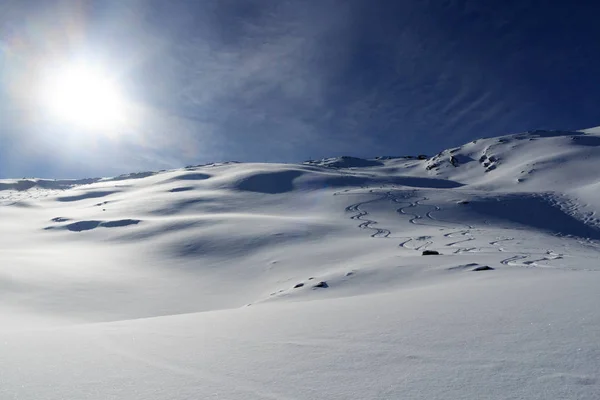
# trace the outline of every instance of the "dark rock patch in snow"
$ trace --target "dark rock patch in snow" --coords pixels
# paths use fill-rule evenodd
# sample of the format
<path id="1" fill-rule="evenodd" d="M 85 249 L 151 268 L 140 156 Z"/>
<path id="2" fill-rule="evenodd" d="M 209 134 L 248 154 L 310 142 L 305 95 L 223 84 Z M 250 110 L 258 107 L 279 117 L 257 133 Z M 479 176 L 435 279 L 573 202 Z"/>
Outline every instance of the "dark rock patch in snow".
<path id="1" fill-rule="evenodd" d="M 328 288 L 329 286 L 326 281 L 322 281 L 313 286 L 313 288 Z"/>
<path id="2" fill-rule="evenodd" d="M 470 263 L 468 264 L 460 265 L 448 268 L 448 270 L 452 271 L 453 270 L 463 270 L 472 268 L 476 267 L 480 267 L 480 265 L 476 263 Z"/>
<path id="3" fill-rule="evenodd" d="M 452 156 L 451 155 L 450 161 L 453 166 L 457 167 L 464 164 L 474 161 L 474 159 L 466 155 L 460 154 L 456 154 Z"/>
<path id="4" fill-rule="evenodd" d="M 422 253 L 423 256 L 432 255 L 439 255 L 441 254 L 437 251 L 433 250 L 424 250 Z"/>
<path id="5" fill-rule="evenodd" d="M 487 266 L 478 266 L 471 270 L 472 271 L 483 271 L 494 270 L 494 268 Z"/>

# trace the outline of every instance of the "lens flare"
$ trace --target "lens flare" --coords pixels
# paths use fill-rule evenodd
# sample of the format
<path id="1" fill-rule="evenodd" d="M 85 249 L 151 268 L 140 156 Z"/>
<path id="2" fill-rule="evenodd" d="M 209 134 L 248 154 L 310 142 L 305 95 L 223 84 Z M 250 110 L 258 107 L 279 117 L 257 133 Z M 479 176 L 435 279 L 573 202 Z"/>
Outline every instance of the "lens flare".
<path id="1" fill-rule="evenodd" d="M 40 86 L 40 98 L 43 108 L 48 111 L 51 116 L 61 121 L 78 127 L 93 130 L 115 131 L 119 129 L 125 121 L 126 103 L 116 81 L 100 69 L 95 67 L 82 64 L 76 64 L 53 69 L 50 73 L 45 75 Z"/>

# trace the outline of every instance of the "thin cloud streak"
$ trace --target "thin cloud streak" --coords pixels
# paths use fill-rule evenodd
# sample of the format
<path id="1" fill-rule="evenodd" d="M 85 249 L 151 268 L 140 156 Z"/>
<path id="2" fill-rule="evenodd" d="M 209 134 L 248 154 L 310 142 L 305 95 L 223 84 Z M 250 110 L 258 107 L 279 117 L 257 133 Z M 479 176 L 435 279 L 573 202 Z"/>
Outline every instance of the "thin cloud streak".
<path id="1" fill-rule="evenodd" d="M 115 1 L 89 2 L 79 9 L 80 34 L 66 41 L 68 52 L 109 60 L 133 106 L 129 125 L 108 138 L 82 138 L 36 119 L 33 108 L 22 107 L 25 102 L 5 102 L 0 140 L 9 140 L 27 156 L 34 154 L 46 164 L 79 173 L 78 158 L 87 162 L 87 171 L 107 174 L 109 170 L 151 169 L 224 160 L 297 162 L 309 158 L 348 154 L 367 158 L 377 155 L 431 153 L 481 137 L 539 128 L 580 128 L 597 123 L 592 105 L 600 96 L 600 91 L 583 89 L 584 78 L 589 77 L 593 45 L 580 41 L 581 48 L 572 50 L 574 60 L 562 61 L 562 54 L 547 50 L 554 45 L 531 33 L 553 26 L 562 33 L 548 33 L 556 43 L 569 44 L 580 38 L 578 29 L 571 29 L 582 17 L 580 12 L 557 21 L 554 14 L 531 21 L 527 16 L 536 10 L 534 0 L 489 7 L 472 0 L 443 2 L 405 1 L 375 4 L 364 1 L 205 1 L 201 2 Z M 30 16 L 16 2 L 11 5 L 30 21 L 42 20 L 38 27 L 46 26 L 50 15 L 42 9 Z M 580 32 L 590 36 L 595 28 L 585 25 Z M 51 141 L 67 142 L 58 152 Z M 116 148 L 137 152 L 133 158 Z M 575 95 L 582 99 L 578 108 Z"/>

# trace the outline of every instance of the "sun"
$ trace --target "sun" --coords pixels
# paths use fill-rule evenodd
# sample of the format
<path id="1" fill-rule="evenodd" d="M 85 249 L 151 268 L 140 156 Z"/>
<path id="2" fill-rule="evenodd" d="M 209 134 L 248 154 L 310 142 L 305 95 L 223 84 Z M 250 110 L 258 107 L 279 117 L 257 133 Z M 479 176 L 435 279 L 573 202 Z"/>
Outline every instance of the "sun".
<path id="1" fill-rule="evenodd" d="M 74 64 L 52 69 L 52 73 L 47 73 L 44 77 L 40 86 L 40 99 L 45 110 L 53 117 L 64 123 L 80 128 L 95 130 L 116 130 L 124 123 L 126 115 L 126 103 L 115 79 L 98 67 L 82 64 Z"/>

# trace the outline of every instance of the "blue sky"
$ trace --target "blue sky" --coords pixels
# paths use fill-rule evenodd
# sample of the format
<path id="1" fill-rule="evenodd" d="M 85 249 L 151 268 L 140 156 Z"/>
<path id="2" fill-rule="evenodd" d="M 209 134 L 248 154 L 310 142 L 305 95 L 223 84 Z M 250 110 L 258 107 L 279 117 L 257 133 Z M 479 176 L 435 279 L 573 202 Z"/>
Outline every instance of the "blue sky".
<path id="1" fill-rule="evenodd" d="M 166 168 L 217 161 L 299 162 L 307 159 L 343 155 L 362 156 L 428 154 L 478 138 L 541 128 L 578 129 L 600 125 L 600 26 L 597 22 L 598 8 L 593 2 L 511 0 L 488 2 L 475 0 L 319 1 L 220 0 L 186 1 L 139 0 L 95 1 L 7 0 L 0 7 L 0 177 L 87 177 Z M 132 123 L 107 134 L 64 126 L 43 116 L 32 96 L 35 74 L 52 57 L 82 57 L 108 67 L 137 111 L 129 117 Z"/>

